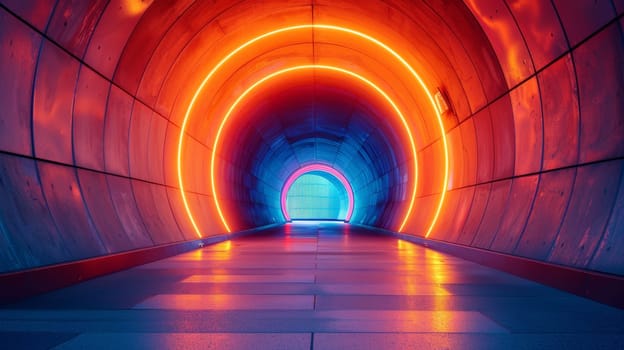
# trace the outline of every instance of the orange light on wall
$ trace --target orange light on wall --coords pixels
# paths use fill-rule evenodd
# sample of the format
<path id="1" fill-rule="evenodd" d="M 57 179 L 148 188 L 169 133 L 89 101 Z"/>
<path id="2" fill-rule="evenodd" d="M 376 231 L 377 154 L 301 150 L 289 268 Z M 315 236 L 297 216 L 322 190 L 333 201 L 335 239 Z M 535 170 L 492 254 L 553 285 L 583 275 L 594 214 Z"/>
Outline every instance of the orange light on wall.
<path id="1" fill-rule="evenodd" d="M 436 105 L 434 97 L 422 79 L 405 59 L 389 46 L 377 39 L 364 33 L 348 28 L 325 24 L 304 24 L 276 29 L 257 36 L 234 49 L 218 62 L 206 76 L 195 92 L 189 104 L 183 119 L 178 145 L 177 158 L 177 176 L 183 203 L 190 221 L 198 236 L 202 237 L 202 233 L 197 225 L 187 200 L 182 179 L 181 159 L 186 127 L 194 106 L 205 87 L 218 70 L 222 68 L 228 61 L 246 48 L 260 41 L 282 33 L 300 30 L 325 30 L 345 33 L 351 35 L 355 38 L 372 43 L 391 56 L 403 67 L 407 70 L 421 88 L 427 97 L 435 114 L 440 130 L 445 155 L 444 166 L 444 178 L 439 201 L 433 218 L 424 236 L 429 236 L 439 217 L 445 198 L 449 175 L 449 164 L 448 145 L 441 115 Z M 415 163 L 414 184 L 407 210 L 397 231 L 402 231 L 410 217 L 413 209 L 416 197 L 416 186 L 418 174 L 415 143 L 410 129 L 405 118 L 388 95 L 377 86 L 362 76 L 338 67 L 314 65 L 309 65 L 299 69 L 327 69 L 350 75 L 374 89 L 383 96 L 398 112 L 409 136 L 412 154 Z M 268 75 L 253 84 L 234 102 L 221 122 L 214 144 L 217 145 L 224 123 L 243 97 L 256 87 L 272 77 L 292 71 L 294 66 Z M 230 228 L 221 209 L 216 192 L 214 169 L 215 150 L 213 147 L 211 161 L 211 185 L 218 213 L 226 231 L 230 232 Z"/>

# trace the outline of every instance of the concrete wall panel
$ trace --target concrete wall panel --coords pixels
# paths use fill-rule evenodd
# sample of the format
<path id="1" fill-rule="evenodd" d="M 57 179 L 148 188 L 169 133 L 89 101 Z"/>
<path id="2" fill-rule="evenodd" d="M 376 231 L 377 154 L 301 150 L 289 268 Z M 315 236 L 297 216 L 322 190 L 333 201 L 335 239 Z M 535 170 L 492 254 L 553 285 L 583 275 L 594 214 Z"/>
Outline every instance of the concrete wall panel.
<path id="1" fill-rule="evenodd" d="M 193 0 L 185 0 L 183 1 L 156 1 L 151 4 L 139 21 L 140 21 L 129 38 L 123 53 L 119 58 L 118 66 L 115 73 L 114 81 L 128 91 L 135 93 L 137 89 L 143 73 L 147 64 L 154 54 L 154 51 L 162 39 L 165 34 L 170 28 L 179 18 L 180 14 L 186 10 Z"/>
<path id="2" fill-rule="evenodd" d="M 6 248 L 0 250 L 0 271 L 5 271 L 20 270 L 29 267 L 23 263 L 20 259 L 18 254 L 28 253 L 26 252 L 21 253 L 14 250 L 18 247 L 13 244 L 11 239 L 10 234 L 4 226 L 5 225 L 0 225 L 0 245 Z"/>
<path id="3" fill-rule="evenodd" d="M 613 5 L 606 1 L 589 1 L 585 0 L 581 1 L 554 0 L 553 2 L 560 17 L 567 35 L 571 47 L 573 47 L 603 26 L 615 16 Z"/>
<path id="4" fill-rule="evenodd" d="M 557 171 L 542 174 L 536 198 L 524 232 L 514 252 L 519 255 L 540 260 L 544 260 L 549 254 L 567 208 L 574 181 L 576 170 L 574 168 Z"/>
<path id="5" fill-rule="evenodd" d="M 198 236 L 196 234 L 184 207 L 184 206 L 179 189 L 168 187 L 166 187 L 167 194 L 168 200 L 171 206 L 173 215 L 175 220 L 180 228 L 180 230 L 185 239 L 188 240 L 197 239 Z"/>
<path id="6" fill-rule="evenodd" d="M 164 183 L 164 174 L 163 163 L 165 140 L 168 122 L 158 114 L 154 113 L 149 126 L 149 134 L 147 156 L 147 172 L 149 175 L 149 180 L 158 183 Z"/>
<path id="7" fill-rule="evenodd" d="M 155 244 L 163 244 L 177 241 L 182 238 L 175 222 L 171 215 L 169 205 L 164 188 L 157 190 L 151 188 L 155 186 L 160 186 L 141 181 L 132 181 L 132 186 L 138 209 L 140 213 L 146 228 Z"/>
<path id="8" fill-rule="evenodd" d="M 125 176 L 129 176 L 129 139 L 130 121 L 133 105 L 133 101 L 132 97 L 113 85 L 110 90 L 107 108 L 104 123 L 104 153 L 105 167 L 107 172 Z"/>
<path id="9" fill-rule="evenodd" d="M 568 48 L 566 38 L 552 3 L 548 1 L 536 1 L 506 0 L 509 7 L 520 29 L 529 49 L 532 61 L 536 70 L 540 69 L 565 52 Z"/>
<path id="10" fill-rule="evenodd" d="M 491 186 L 490 182 L 476 187 L 471 205 L 469 214 L 458 238 L 457 242 L 466 245 L 470 245 L 474 238 L 480 225 L 487 206 L 488 200 L 490 194 Z"/>
<path id="11" fill-rule="evenodd" d="M 506 253 L 513 253 L 523 231 L 533 204 L 539 178 L 538 174 L 533 176 L 518 177 L 513 179 L 509 199 L 506 206 L 505 211 L 490 249 Z"/>
<path id="12" fill-rule="evenodd" d="M 432 219 L 432 210 L 435 206 L 438 196 L 434 195 L 429 195 L 431 196 L 420 197 L 415 200 L 415 207 L 420 209 L 414 213 L 415 219 L 408 221 L 404 229 L 405 232 L 409 232 L 417 235 L 424 236 Z M 370 216 L 367 220 L 369 222 L 379 222 L 381 211 L 377 205 L 367 209 Z"/>
<path id="13" fill-rule="evenodd" d="M 86 206 L 94 226 L 97 230 L 101 239 L 103 245 L 108 253 L 119 252 L 139 247 L 132 244 L 135 242 L 130 243 L 113 205 L 105 175 L 100 173 L 86 170 L 78 169 L 77 172 L 80 185 Z"/>
<path id="14" fill-rule="evenodd" d="M 85 207 L 81 190 L 76 177 L 75 168 L 43 162 L 38 162 L 41 184 L 49 208 L 64 244 L 69 252 L 72 259 L 82 259 L 105 254 L 106 250 L 97 232 Z"/>
<path id="15" fill-rule="evenodd" d="M 49 24 L 46 34 L 52 39 L 77 57 L 82 58 L 85 52 L 88 43 L 94 31 L 108 0 L 79 1 L 67 0 L 58 0 Z"/>
<path id="16" fill-rule="evenodd" d="M 438 222 L 436 226 L 429 237 L 433 239 L 448 240 L 448 238 L 454 230 L 453 226 L 457 221 L 457 215 L 464 215 L 464 221 L 467 214 L 467 208 L 464 213 L 459 213 L 458 208 L 460 204 L 462 190 L 458 189 L 447 191 L 445 203 Z"/>
<path id="17" fill-rule="evenodd" d="M 443 71 L 446 75 L 439 78 L 444 84 L 443 88 L 449 96 L 453 96 L 452 105 L 455 116 L 444 121 L 452 121 L 456 115 L 458 120 L 463 121 L 481 106 L 485 105 L 486 99 L 475 68 L 468 53 L 462 45 L 457 45 L 460 41 L 456 33 L 451 30 L 448 26 L 440 25 L 445 19 L 429 6 L 424 6 L 417 2 L 398 1 L 391 4 L 405 16 L 411 19 L 407 24 L 416 24 L 422 27 L 436 27 L 439 31 L 436 37 L 436 43 L 441 51 L 437 54 L 444 57 L 439 60 L 448 60 L 448 64 L 453 68 Z M 451 5 L 445 8 L 451 12 Z M 413 35 L 407 31 L 404 35 Z M 471 28 L 465 28 L 468 33 Z M 420 11 L 413 11 L 416 7 Z M 448 13 L 447 17 L 454 16 Z"/>
<path id="18" fill-rule="evenodd" d="M 473 118 L 475 130 L 475 137 L 477 141 L 477 182 L 480 183 L 490 181 L 493 175 L 494 161 L 494 152 L 493 135 L 491 118 L 489 109 L 484 109 L 476 114 Z"/>
<path id="19" fill-rule="evenodd" d="M 162 223 L 163 226 L 167 231 L 168 236 L 172 242 L 180 241 L 185 239 L 181 231 L 176 219 L 173 214 L 172 209 L 171 201 L 169 200 L 166 187 L 161 185 L 151 185 L 150 187 L 154 201 L 158 218 Z"/>
<path id="20" fill-rule="evenodd" d="M 79 166 L 102 171 L 105 169 L 104 164 L 104 153 L 103 149 L 104 145 L 104 118 L 110 86 L 110 83 L 91 70 L 83 66 L 80 70 L 78 81 L 76 88 L 73 117 L 73 142 L 75 162 Z"/>
<path id="21" fill-rule="evenodd" d="M 144 224 L 140 213 L 137 207 L 137 202 L 134 196 L 130 180 L 128 179 L 116 176 L 107 176 L 107 181 L 113 204 L 116 210 L 117 215 L 125 231 L 131 247 L 147 247 L 154 244 Z"/>
<path id="22" fill-rule="evenodd" d="M 110 0 L 99 20 L 90 40 L 84 57 L 86 62 L 97 71 L 102 74 L 107 78 L 111 79 L 113 75 L 122 51 L 134 27 L 141 16 L 151 3 L 142 1 Z"/>
<path id="23" fill-rule="evenodd" d="M 156 104 L 164 80 L 166 79 L 176 60 L 180 59 L 181 53 L 190 42 L 207 23 L 213 21 L 219 14 L 233 5 L 225 1 L 223 2 L 212 3 L 201 1 L 194 1 L 188 9 L 183 12 L 179 11 L 177 20 L 173 24 L 161 38 L 146 67 L 137 92 L 137 96 L 164 115 L 168 115 L 166 108 L 159 108 Z M 222 36 L 222 32 L 218 29 L 218 25 L 211 27 L 218 30 L 212 32 L 214 38 L 218 38 Z M 138 43 L 139 48 L 143 46 L 142 42 Z M 210 40 L 206 40 L 207 45 L 210 45 Z M 203 16 L 196 16 L 199 12 Z M 133 42 L 131 37 L 129 43 Z M 147 11 L 148 16 L 151 11 Z M 183 2 L 177 2 L 183 4 Z M 200 47 L 200 45 L 194 47 Z"/>
<path id="24" fill-rule="evenodd" d="M 211 193 L 210 182 L 204 177 L 198 177 L 193 174 L 207 174 L 210 167 L 210 149 L 191 138 L 187 137 L 184 142 L 182 158 L 183 162 L 182 167 L 185 190 L 205 194 Z M 220 164 L 220 168 L 215 169 L 215 174 L 221 175 L 229 173 L 221 167 L 221 166 L 225 166 L 221 161 Z"/>
<path id="25" fill-rule="evenodd" d="M 619 16 L 620 15 L 623 13 L 624 13 L 624 1 L 622 0 L 613 0 L 614 5 L 615 5 L 616 12 Z"/>
<path id="26" fill-rule="evenodd" d="M 512 182 L 512 180 L 505 180 L 492 183 L 490 194 L 485 212 L 477 232 L 471 244 L 473 246 L 488 249 L 494 239 L 504 213 L 506 204 L 509 198 Z"/>
<path id="27" fill-rule="evenodd" d="M 418 191 L 417 195 L 422 196 L 430 195 L 441 191 L 441 180 L 444 175 L 442 167 L 436 167 L 436 160 L 441 158 L 443 155 L 439 142 L 437 142 L 417 153 L 418 164 L 419 168 L 425 168 L 429 167 L 429 171 L 423 176 L 419 176 L 418 181 Z M 380 156 L 373 154 L 370 159 L 365 160 L 372 162 Z M 387 171 L 383 170 L 377 173 L 385 174 Z"/>
<path id="28" fill-rule="evenodd" d="M 72 133 L 72 115 L 77 77 L 78 78 L 79 62 L 48 41 L 44 41 L 37 70 L 35 85 L 33 105 L 33 133 L 35 152 L 37 157 L 67 164 L 73 164 Z"/>
<path id="29" fill-rule="evenodd" d="M 557 61 L 543 71 L 538 75 L 543 113 L 544 137 L 543 170 L 549 170 L 572 165 L 577 163 L 578 159 L 579 129 L 579 109 L 577 95 L 576 76 L 571 56 L 568 54 Z"/>
<path id="30" fill-rule="evenodd" d="M 529 52 L 519 29 L 503 0 L 468 0 L 466 3 L 480 23 L 496 53 L 504 73 L 509 89 L 519 83 L 532 74 L 534 70 Z"/>
<path id="31" fill-rule="evenodd" d="M 10 254 L 5 259 L 2 272 L 30 267 L 46 265 L 68 260 L 72 258 L 62 237 L 58 232 L 41 189 L 35 161 L 25 158 L 8 155 L 0 153 L 0 199 L 0 224 L 5 241 L 11 246 L 3 246 L 7 249 L 12 249 L 15 255 Z"/>
<path id="32" fill-rule="evenodd" d="M 475 123 L 473 118 L 467 120 L 460 125 L 462 144 L 461 148 L 464 158 L 464 172 L 465 176 L 464 180 L 461 184 L 457 184 L 457 186 L 463 186 L 475 184 L 477 180 L 478 164 L 478 155 L 477 151 L 478 147 L 476 136 Z M 453 152 L 457 153 L 461 151 L 456 148 L 452 148 Z"/>
<path id="33" fill-rule="evenodd" d="M 40 31 L 44 31 L 48 22 L 52 10 L 57 0 L 2 0 L 0 3 L 4 4 L 8 9 L 35 27 Z"/>
<path id="34" fill-rule="evenodd" d="M 164 146 L 164 151 L 162 156 L 163 160 L 163 168 L 164 184 L 171 186 L 178 186 L 177 169 L 177 148 L 179 140 L 180 128 L 169 122 L 167 124 Z"/>
<path id="35" fill-rule="evenodd" d="M 456 127 L 447 134 L 448 147 L 451 151 L 449 153 L 449 160 L 450 166 L 449 171 L 450 173 L 448 189 L 456 188 L 462 185 L 471 174 L 468 174 L 467 153 L 463 148 L 462 143 L 461 127 Z"/>
<path id="36" fill-rule="evenodd" d="M 32 155 L 31 138 L 31 117 L 32 87 L 36 62 L 41 42 L 39 35 L 2 9 L 0 9 L 0 78 L 0 107 L 0 150 L 26 155 Z"/>
<path id="37" fill-rule="evenodd" d="M 610 219 L 607 225 L 602 239 L 594 254 L 594 255 L 588 267 L 593 270 L 608 271 L 615 274 L 624 275 L 624 241 L 621 237 L 621 232 L 624 232 L 624 215 L 620 214 L 624 211 L 624 172 L 620 178 L 619 192 L 617 198 L 610 215 Z"/>
<path id="38" fill-rule="evenodd" d="M 460 2 L 452 2 L 437 0 L 434 1 L 430 0 L 427 3 L 445 18 L 445 22 L 449 24 L 452 30 L 458 38 L 467 52 L 467 55 L 474 66 L 477 74 L 471 78 L 479 80 L 480 90 L 483 90 L 487 101 L 492 101 L 498 97 L 506 91 L 506 82 L 495 52 L 491 45 L 483 45 L 488 40 L 487 35 L 483 31 L 479 30 L 480 26 L 479 22 L 471 14 L 466 5 Z M 470 96 L 473 113 L 479 110 L 485 105 L 481 99 L 477 98 L 480 91 L 466 88 L 467 94 Z"/>
<path id="39" fill-rule="evenodd" d="M 618 24 L 614 23 L 574 51 L 579 88 L 581 115 L 581 162 L 589 162 L 598 160 L 624 156 L 624 143 L 621 135 L 624 135 L 624 38 Z"/>
<path id="40" fill-rule="evenodd" d="M 135 101 L 132 112 L 129 131 L 129 161 L 130 175 L 134 178 L 145 180 L 149 180 L 149 171 L 148 166 L 149 160 L 148 156 L 149 150 L 149 137 L 153 111 L 138 101 Z"/>
<path id="41" fill-rule="evenodd" d="M 513 108 L 513 112 L 515 136 L 515 164 L 514 175 L 521 175 L 539 172 L 541 168 L 543 144 L 543 140 L 542 113 L 537 80 L 532 78 L 510 92 Z M 498 127 L 494 130 L 500 130 Z"/>
<path id="42" fill-rule="evenodd" d="M 603 234 L 615 200 L 624 162 L 620 160 L 612 162 L 607 162 L 579 167 L 569 206 L 560 231 L 553 244 L 548 260 L 552 262 L 582 268 L 587 267 Z"/>
<path id="43" fill-rule="evenodd" d="M 457 242 L 468 218 L 471 212 L 471 206 L 473 199 L 475 195 L 475 186 L 471 186 L 457 190 L 455 190 L 459 193 L 456 194 L 458 203 L 456 211 L 456 220 L 453 220 L 447 235 L 441 239 L 451 242 Z"/>
<path id="44" fill-rule="evenodd" d="M 507 94 L 490 105 L 490 110 L 492 123 L 493 163 L 493 171 L 492 178 L 495 179 L 507 178 L 513 176 L 514 172 L 514 161 L 510 155 L 520 153 L 516 151 L 514 140 L 517 135 L 514 135 L 514 112 L 509 94 Z M 478 140 L 478 142 L 488 142 L 485 140 Z M 482 156 L 480 152 L 478 156 Z"/>
<path id="45" fill-rule="evenodd" d="M 195 217 L 196 223 L 203 237 L 204 236 L 210 236 L 226 232 L 226 231 L 219 219 L 208 215 L 197 215 Z M 207 213 L 215 211 L 214 199 L 210 196 L 191 193 L 187 194 L 191 208 L 198 213 Z"/>

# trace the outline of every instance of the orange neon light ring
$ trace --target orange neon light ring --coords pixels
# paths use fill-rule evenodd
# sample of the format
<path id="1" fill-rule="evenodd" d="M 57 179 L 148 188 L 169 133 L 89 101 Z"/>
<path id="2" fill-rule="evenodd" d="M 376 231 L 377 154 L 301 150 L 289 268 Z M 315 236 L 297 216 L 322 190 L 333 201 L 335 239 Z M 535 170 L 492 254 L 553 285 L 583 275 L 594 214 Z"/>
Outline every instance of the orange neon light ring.
<path id="1" fill-rule="evenodd" d="M 290 31 L 305 29 L 319 29 L 332 30 L 350 34 L 373 43 L 380 47 L 400 62 L 406 68 L 421 87 L 425 93 L 435 113 L 441 133 L 441 137 L 444 149 L 445 163 L 444 179 L 440 199 L 433 218 L 425 234 L 425 237 L 429 236 L 439 217 L 444 201 L 448 184 L 449 172 L 449 161 L 448 144 L 440 111 L 437 109 L 434 98 L 422 79 L 405 59 L 387 45 L 373 37 L 355 30 L 339 26 L 323 24 L 305 24 L 286 27 L 267 32 L 252 39 L 244 43 L 232 51 L 217 63 L 204 79 L 195 92 L 187 109 L 182 123 L 178 145 L 177 158 L 177 168 L 178 182 L 184 206 L 190 221 L 198 236 L 202 236 L 190 209 L 185 193 L 182 177 L 181 160 L 184 135 L 187 123 L 194 105 L 205 86 L 212 77 L 225 63 L 242 50 L 261 40 L 271 36 Z M 411 214 L 414 205 L 416 192 L 416 187 L 414 187 L 407 212 L 398 230 L 402 231 Z M 219 215 L 228 233 L 230 230 L 224 218 L 217 201 L 215 200 L 218 209 Z M 415 147 L 411 152 L 415 155 Z M 210 180 L 214 183 L 213 175 Z M 416 156 L 413 161 L 416 163 Z"/>

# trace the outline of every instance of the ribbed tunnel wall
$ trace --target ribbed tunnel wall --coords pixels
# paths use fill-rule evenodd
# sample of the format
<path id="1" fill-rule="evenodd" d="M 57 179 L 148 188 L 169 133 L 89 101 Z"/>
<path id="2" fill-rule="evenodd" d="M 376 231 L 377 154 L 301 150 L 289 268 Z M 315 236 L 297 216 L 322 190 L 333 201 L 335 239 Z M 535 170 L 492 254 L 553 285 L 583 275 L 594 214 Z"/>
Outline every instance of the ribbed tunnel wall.
<path id="1" fill-rule="evenodd" d="M 354 187 L 356 208 L 353 221 L 412 234 L 554 263 L 622 275 L 624 271 L 624 39 L 622 34 L 624 1 L 504 1 L 500 0 L 436 1 L 206 1 L 43 1 L 0 0 L 0 271 L 12 271 L 219 234 L 283 221 L 279 205 L 280 191 L 289 174 L 309 163 L 329 165 L 344 174 Z M 423 88 L 398 59 L 375 42 L 349 32 L 307 27 L 277 34 L 249 45 L 222 65 L 201 90 L 197 90 L 219 61 L 248 40 L 283 27 L 312 24 L 332 25 L 370 35 L 394 50 L 423 79 Z M 220 124 L 235 100 L 257 81 L 280 70 L 303 65 L 318 67 L 285 73 L 258 85 L 232 110 L 214 149 Z M 451 108 L 439 118 L 426 93 L 442 92 Z M 448 180 L 445 187 L 445 138 L 448 145 Z M 180 190 L 181 182 L 194 222 L 189 218 Z M 317 66 L 334 66 L 356 75 L 321 68 Z M 386 97 L 358 77 L 363 77 L 383 91 Z M 178 177 L 178 152 L 182 127 L 183 133 Z M 403 123 L 396 109 L 406 115 Z"/>

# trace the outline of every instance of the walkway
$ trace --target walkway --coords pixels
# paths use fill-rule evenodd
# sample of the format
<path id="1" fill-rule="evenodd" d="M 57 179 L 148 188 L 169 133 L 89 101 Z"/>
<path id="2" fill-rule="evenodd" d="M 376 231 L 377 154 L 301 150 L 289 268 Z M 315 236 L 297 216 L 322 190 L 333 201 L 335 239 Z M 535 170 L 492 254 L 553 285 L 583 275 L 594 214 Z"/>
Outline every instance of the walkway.
<path id="1" fill-rule="evenodd" d="M 343 224 L 326 223 L 289 225 L 265 230 L 256 235 L 244 237 L 93 280 L 0 309 L 0 347 L 5 348 L 116 349 L 126 348 L 237 349 L 414 349 L 467 348 L 471 349 L 596 348 L 624 348 L 624 312 L 400 240 Z"/>

